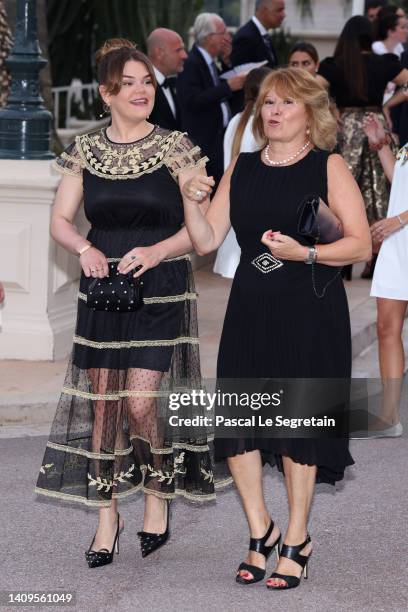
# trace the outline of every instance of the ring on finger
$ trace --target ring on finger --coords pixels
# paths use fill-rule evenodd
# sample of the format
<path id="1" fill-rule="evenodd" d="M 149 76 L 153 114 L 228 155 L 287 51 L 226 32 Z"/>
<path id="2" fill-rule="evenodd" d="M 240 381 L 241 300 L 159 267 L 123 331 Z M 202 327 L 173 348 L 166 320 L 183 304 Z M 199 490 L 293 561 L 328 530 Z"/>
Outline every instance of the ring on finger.
<path id="1" fill-rule="evenodd" d="M 133 255 L 129 258 L 133 261 L 134 261 L 138 259 L 138 257 L 134 255 Z"/>

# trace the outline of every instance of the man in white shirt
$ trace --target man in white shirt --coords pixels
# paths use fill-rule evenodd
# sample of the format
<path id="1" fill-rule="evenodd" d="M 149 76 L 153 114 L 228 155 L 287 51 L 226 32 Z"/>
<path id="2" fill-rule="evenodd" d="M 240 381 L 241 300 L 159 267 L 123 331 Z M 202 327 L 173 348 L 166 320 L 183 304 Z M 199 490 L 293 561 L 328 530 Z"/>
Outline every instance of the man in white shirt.
<path id="1" fill-rule="evenodd" d="M 176 86 L 176 75 L 183 70 L 184 62 L 187 57 L 183 41 L 179 35 L 174 31 L 164 28 L 157 28 L 151 32 L 147 40 L 147 52 L 153 66 L 158 85 L 156 92 L 155 104 L 152 113 L 150 114 L 149 121 L 162 127 L 173 130 L 181 130 L 181 124 L 180 109 L 177 97 Z"/>

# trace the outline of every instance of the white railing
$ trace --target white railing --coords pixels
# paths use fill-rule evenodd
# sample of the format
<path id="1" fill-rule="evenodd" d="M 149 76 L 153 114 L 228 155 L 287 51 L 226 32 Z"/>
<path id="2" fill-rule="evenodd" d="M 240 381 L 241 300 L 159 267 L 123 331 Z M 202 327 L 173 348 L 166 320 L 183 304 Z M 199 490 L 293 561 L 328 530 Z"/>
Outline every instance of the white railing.
<path id="1" fill-rule="evenodd" d="M 91 107 L 98 95 L 98 86 L 97 82 L 87 83 L 83 83 L 78 79 L 74 79 L 69 86 L 57 87 L 52 88 L 52 92 L 54 99 L 54 119 L 55 129 L 69 127 L 70 120 L 72 117 L 72 108 L 73 102 L 77 104 L 82 112 L 85 108 L 85 104 Z M 64 116 L 60 118 L 60 111 L 65 96 L 65 109 Z"/>

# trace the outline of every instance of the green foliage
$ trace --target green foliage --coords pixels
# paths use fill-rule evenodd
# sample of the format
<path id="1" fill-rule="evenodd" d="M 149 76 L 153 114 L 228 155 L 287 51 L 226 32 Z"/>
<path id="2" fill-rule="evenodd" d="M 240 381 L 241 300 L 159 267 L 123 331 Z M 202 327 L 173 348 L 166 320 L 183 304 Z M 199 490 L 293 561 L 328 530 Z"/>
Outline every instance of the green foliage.
<path id="1" fill-rule="evenodd" d="M 305 17 L 313 18 L 313 0 L 295 0 L 302 17 L 307 18 Z M 343 3 L 345 9 L 350 7 L 352 0 L 335 0 L 340 1 Z"/>
<path id="2" fill-rule="evenodd" d="M 124 37 L 136 42 L 139 48 L 144 51 L 148 34 L 156 27 L 166 27 L 178 31 L 187 43 L 188 30 L 193 22 L 197 13 L 202 9 L 204 0 L 47 0 L 47 17 L 49 37 L 49 52 L 51 60 L 53 82 L 54 86 L 69 84 L 73 78 L 79 78 L 84 82 L 91 82 L 94 76 L 93 61 L 94 52 L 108 37 Z"/>
<path id="3" fill-rule="evenodd" d="M 139 47 L 144 51 L 147 36 L 154 29 L 158 27 L 166 27 L 176 31 L 187 41 L 188 30 L 197 14 L 203 6 L 203 0 L 98 0 L 95 4 L 95 21 L 98 26 L 97 45 L 112 36 L 128 37 L 138 43 Z"/>
<path id="4" fill-rule="evenodd" d="M 239 27 L 240 23 L 240 14 L 241 4 L 240 0 L 204 0 L 204 2 L 202 10 L 208 12 L 214 12 L 220 15 L 224 20 L 227 26 Z"/>
<path id="5" fill-rule="evenodd" d="M 272 33 L 273 45 L 277 55 L 278 61 L 278 65 L 281 66 L 286 65 L 288 61 L 289 51 L 290 49 L 297 40 L 290 34 L 290 30 L 280 29 L 276 30 Z"/>
<path id="6" fill-rule="evenodd" d="M 296 3 L 300 11 L 302 17 L 312 17 L 313 12 L 312 9 L 312 1 L 314 0 L 296 0 Z"/>

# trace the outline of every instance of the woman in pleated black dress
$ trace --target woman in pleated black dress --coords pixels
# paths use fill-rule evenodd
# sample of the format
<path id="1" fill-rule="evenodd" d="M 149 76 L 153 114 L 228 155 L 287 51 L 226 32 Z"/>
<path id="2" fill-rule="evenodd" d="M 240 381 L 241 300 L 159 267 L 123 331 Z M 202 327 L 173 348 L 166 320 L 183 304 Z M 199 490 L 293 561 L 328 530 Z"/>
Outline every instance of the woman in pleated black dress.
<path id="1" fill-rule="evenodd" d="M 106 42 L 99 54 L 98 74 L 101 95 L 113 118 L 109 127 L 79 137 L 56 161 L 56 167 L 64 174 L 57 193 L 51 226 L 53 238 L 70 252 L 78 255 L 83 270 L 78 298 L 78 315 L 72 355 L 35 491 L 55 498 L 99 508 L 99 523 L 94 540 L 86 556 L 89 566 L 94 567 L 111 563 L 123 523 L 117 511 L 117 502 L 140 490 L 145 493 L 144 530 L 140 534 L 143 557 L 167 541 L 169 530 L 168 501 L 178 495 L 197 501 L 214 499 L 214 476 L 207 437 L 192 430 L 181 434 L 168 428 L 168 392 L 179 387 L 196 388 L 201 384 L 196 309 L 196 296 L 188 253 L 193 247 L 183 223 L 183 207 L 180 186 L 206 163 L 206 159 L 183 133 L 167 130 L 146 121 L 153 107 L 156 84 L 152 64 L 129 41 L 114 40 Z M 111 311 L 108 287 L 129 272 L 143 280 L 143 306 L 136 311 L 124 312 Z M 90 308 L 87 303 L 89 284 L 100 278 L 104 310 Z M 82 200 L 91 229 L 86 239 L 79 234 L 73 222 Z"/>
<path id="2" fill-rule="evenodd" d="M 200 254 L 218 248 L 231 224 L 236 232 L 242 254 L 229 299 L 218 356 L 218 379 L 271 378 L 314 378 L 347 379 L 351 376 L 351 344 L 348 305 L 339 269 L 345 264 L 365 260 L 370 254 L 370 235 L 361 194 L 341 156 L 329 153 L 335 143 L 336 125 L 330 113 L 328 95 L 307 71 L 291 68 L 275 71 L 264 80 L 256 105 L 254 126 L 265 145 L 261 151 L 241 154 L 230 164 L 205 217 L 197 205 L 210 192 L 213 182 L 211 177 L 197 176 L 186 182 L 183 188 L 186 224 L 194 246 Z M 267 461 L 284 473 L 289 503 L 289 520 L 276 570 L 266 584 L 271 588 L 289 588 L 297 585 L 313 548 L 307 530 L 308 514 L 316 481 L 333 484 L 343 478 L 345 467 L 354 463 L 348 451 L 348 438 L 324 439 L 245 438 L 215 439 L 217 460 L 226 459 L 241 497 L 250 529 L 251 540 L 249 554 L 237 571 L 237 582 L 248 585 L 265 577 L 266 559 L 274 547 L 279 547 L 281 535 L 265 507 L 262 480 L 262 463 Z M 332 244 L 319 244 L 315 250 L 298 238 L 299 203 L 310 193 L 319 194 L 341 221 L 345 236 Z"/>

